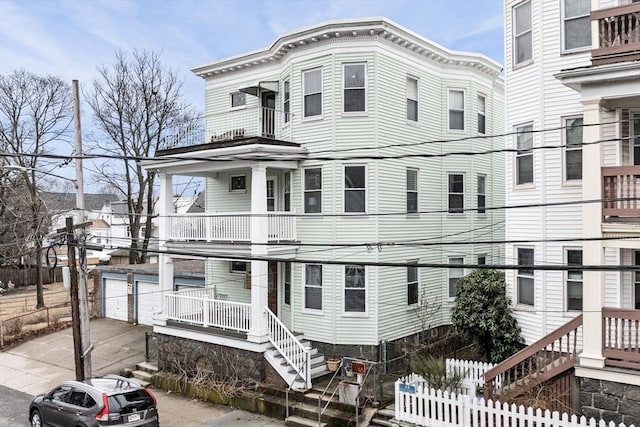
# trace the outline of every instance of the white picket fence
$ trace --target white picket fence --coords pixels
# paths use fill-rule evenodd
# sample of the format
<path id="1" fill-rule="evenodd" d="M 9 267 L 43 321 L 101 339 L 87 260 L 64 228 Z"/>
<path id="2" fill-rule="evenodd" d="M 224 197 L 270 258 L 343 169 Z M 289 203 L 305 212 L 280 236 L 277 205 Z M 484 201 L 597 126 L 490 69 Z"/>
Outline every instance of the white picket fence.
<path id="1" fill-rule="evenodd" d="M 481 398 L 464 394 L 455 394 L 429 388 L 425 381 L 419 381 L 413 374 L 395 381 L 395 419 L 416 424 L 421 426 L 436 427 L 533 427 L 626 427 L 624 423 L 619 424 L 580 417 L 528 407 L 504 404 L 490 400 L 486 402 Z"/>
<path id="2" fill-rule="evenodd" d="M 475 385 L 475 389 L 482 388 L 484 385 L 484 374 L 495 366 L 495 364 L 475 361 L 452 359 L 446 359 L 445 363 L 446 365 L 446 371 L 447 375 L 454 373 L 464 374 L 464 378 L 462 388 L 469 389 L 470 392 L 471 384 Z M 499 378 L 495 379 L 499 382 Z M 499 388 L 501 384 L 497 384 Z"/>

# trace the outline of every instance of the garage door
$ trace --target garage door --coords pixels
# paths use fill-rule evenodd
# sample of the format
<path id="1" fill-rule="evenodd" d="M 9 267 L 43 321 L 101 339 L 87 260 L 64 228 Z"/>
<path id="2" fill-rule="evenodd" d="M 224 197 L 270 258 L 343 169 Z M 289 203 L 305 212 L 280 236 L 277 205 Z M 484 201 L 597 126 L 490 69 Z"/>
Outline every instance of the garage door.
<path id="1" fill-rule="evenodd" d="M 137 320 L 139 324 L 152 325 L 153 321 L 152 314 L 160 311 L 161 295 L 159 284 L 150 282 L 138 282 L 137 289 L 138 294 L 137 297 Z"/>
<path id="2" fill-rule="evenodd" d="M 104 279 L 104 316 L 107 318 L 126 321 L 128 320 L 127 305 L 127 284 L 126 280 L 110 279 Z"/>

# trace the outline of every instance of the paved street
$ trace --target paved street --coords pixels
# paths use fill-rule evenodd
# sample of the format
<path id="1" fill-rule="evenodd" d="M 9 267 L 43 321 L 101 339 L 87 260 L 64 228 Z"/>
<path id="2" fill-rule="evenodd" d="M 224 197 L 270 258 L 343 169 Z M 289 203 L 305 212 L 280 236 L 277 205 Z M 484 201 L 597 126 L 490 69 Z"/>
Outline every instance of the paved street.
<path id="1" fill-rule="evenodd" d="M 61 382 L 75 377 L 72 332 L 70 328 L 41 337 L 37 337 L 10 350 L 0 353 L 0 427 L 15 427 L 30 426 L 27 419 L 28 405 L 34 395 L 47 392 Z M 158 401 L 158 409 L 162 427 L 247 426 L 275 427 L 284 426 L 284 422 L 260 416 L 228 407 L 190 399 L 158 389 L 151 389 Z M 91 341 L 95 348 L 92 353 L 93 374 L 96 376 L 119 372 L 122 368 L 131 367 L 144 360 L 144 332 L 152 329 L 148 327 L 130 325 L 124 322 L 107 319 L 93 319 L 91 323 Z"/>

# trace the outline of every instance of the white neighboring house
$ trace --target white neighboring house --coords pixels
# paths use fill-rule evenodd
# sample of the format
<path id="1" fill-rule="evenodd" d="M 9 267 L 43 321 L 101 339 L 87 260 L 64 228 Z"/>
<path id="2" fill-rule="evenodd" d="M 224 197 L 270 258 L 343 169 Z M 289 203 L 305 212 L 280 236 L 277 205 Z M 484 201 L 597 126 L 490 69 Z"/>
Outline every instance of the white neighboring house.
<path id="1" fill-rule="evenodd" d="M 257 367 L 242 374 L 260 376 L 267 361 L 291 386 L 309 386 L 323 355 L 348 355 L 383 361 L 404 354 L 404 340 L 413 340 L 429 328 L 448 325 L 458 279 L 477 264 L 501 262 L 502 253 L 497 245 L 467 243 L 477 240 L 502 240 L 504 213 L 487 207 L 503 205 L 503 172 L 502 139 L 488 136 L 504 132 L 501 66 L 481 54 L 450 51 L 382 17 L 330 21 L 282 35 L 267 48 L 202 65 L 192 70 L 206 82 L 206 116 L 199 128 L 179 130 L 145 167 L 157 171 L 161 187 L 159 203 L 160 286 L 164 295 L 163 312 L 154 329 L 165 348 L 198 349 L 187 353 L 195 367 L 197 353 L 236 351 L 239 360 L 254 360 Z M 206 177 L 205 212 L 176 214 L 172 206 L 174 181 L 185 176 Z M 207 258 L 205 289 L 182 291 L 175 289 L 173 261 L 182 258 Z M 474 156 L 439 156 L 447 152 L 473 151 L 493 153 Z M 420 262 L 455 266 L 451 268 L 418 268 Z M 453 244 L 435 249 L 420 244 L 444 241 Z M 169 367 L 170 351 L 161 353 L 160 364 Z M 427 319 L 421 316 L 432 306 L 442 306 Z M 396 248 L 383 242 L 400 242 Z"/>
<path id="2" fill-rule="evenodd" d="M 506 0 L 505 5 L 505 27 L 506 127 L 515 134 L 506 145 L 519 151 L 506 157 L 507 205 L 528 205 L 533 207 L 506 210 L 506 239 L 532 242 L 506 245 L 506 260 L 524 266 L 507 274 L 507 290 L 513 301 L 515 315 L 528 344 L 540 339 L 577 316 L 582 316 L 584 340 L 578 344 L 583 348 L 575 372 L 584 391 L 580 396 L 580 410 L 583 414 L 639 424 L 640 420 L 629 408 L 628 393 L 640 393 L 639 323 L 640 319 L 640 273 L 622 268 L 640 266 L 640 92 L 640 2 L 627 0 Z M 529 267 L 533 264 L 576 266 L 568 271 L 542 271 Z M 581 271 L 581 265 L 604 265 L 613 267 L 613 271 Z M 617 402 L 612 407 L 601 402 Z M 598 394 L 605 389 L 609 395 Z"/>

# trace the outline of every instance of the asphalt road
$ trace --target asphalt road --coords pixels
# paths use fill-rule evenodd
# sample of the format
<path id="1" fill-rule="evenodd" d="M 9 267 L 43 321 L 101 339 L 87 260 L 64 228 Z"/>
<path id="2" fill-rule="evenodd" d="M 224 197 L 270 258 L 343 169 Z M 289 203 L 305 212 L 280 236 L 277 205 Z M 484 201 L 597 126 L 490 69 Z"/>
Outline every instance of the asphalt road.
<path id="1" fill-rule="evenodd" d="M 1 385 L 0 386 L 0 427 L 29 427 L 30 425 L 28 418 L 28 407 L 31 400 L 32 396 L 26 393 L 7 388 Z"/>

